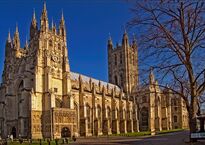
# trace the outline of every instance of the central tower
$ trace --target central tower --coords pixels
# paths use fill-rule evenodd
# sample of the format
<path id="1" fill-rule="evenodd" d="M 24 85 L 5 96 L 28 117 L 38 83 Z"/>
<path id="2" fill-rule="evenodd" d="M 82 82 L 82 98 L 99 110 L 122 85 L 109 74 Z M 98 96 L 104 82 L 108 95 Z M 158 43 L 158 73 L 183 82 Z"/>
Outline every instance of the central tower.
<path id="1" fill-rule="evenodd" d="M 73 118 L 75 115 L 73 99 L 71 95 L 71 91 L 70 68 L 68 58 L 67 44 L 66 37 L 66 30 L 64 17 L 62 12 L 62 14 L 58 28 L 53 22 L 50 27 L 47 14 L 46 4 L 44 4 L 40 19 L 40 28 L 38 28 L 36 17 L 34 12 L 30 28 L 30 42 L 29 47 L 30 51 L 28 56 L 32 56 L 34 64 L 33 63 L 34 73 L 34 83 L 33 90 L 31 93 L 32 104 L 31 107 L 31 117 L 35 121 L 40 119 L 42 123 L 36 124 L 32 121 L 32 137 L 36 138 L 41 137 L 49 137 L 53 138 L 58 137 L 63 135 L 61 133 L 63 129 L 69 130 L 69 132 L 73 133 L 73 124 L 69 121 L 73 122 Z M 64 120 L 59 120 L 59 116 L 70 119 Z M 41 125 L 42 132 L 35 128 Z M 64 126 L 60 126 L 58 122 L 63 123 Z"/>

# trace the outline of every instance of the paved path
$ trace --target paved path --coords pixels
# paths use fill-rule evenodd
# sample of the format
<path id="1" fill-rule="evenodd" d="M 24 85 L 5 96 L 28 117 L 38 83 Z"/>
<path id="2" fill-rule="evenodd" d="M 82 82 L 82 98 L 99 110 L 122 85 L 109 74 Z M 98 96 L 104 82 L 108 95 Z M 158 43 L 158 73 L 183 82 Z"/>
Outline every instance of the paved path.
<path id="1" fill-rule="evenodd" d="M 188 135 L 189 135 L 188 131 L 182 131 L 184 132 L 179 132 L 166 134 L 154 136 L 138 137 L 98 137 L 82 138 L 78 138 L 76 142 L 71 144 L 74 145 L 192 145 L 189 143 L 187 143 L 188 139 Z M 201 141 L 199 142 L 192 144 L 194 145 L 205 145 L 205 141 Z"/>

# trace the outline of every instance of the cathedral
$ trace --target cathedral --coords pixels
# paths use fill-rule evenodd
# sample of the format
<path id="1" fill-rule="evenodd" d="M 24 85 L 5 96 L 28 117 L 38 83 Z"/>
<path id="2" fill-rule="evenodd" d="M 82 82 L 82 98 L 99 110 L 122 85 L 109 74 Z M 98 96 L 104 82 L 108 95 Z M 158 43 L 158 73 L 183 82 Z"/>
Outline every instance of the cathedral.
<path id="1" fill-rule="evenodd" d="M 76 136 L 94 136 L 144 131 L 149 131 L 153 132 L 178 128 L 188 128 L 188 123 L 187 114 L 185 105 L 182 99 L 175 96 L 168 90 L 161 90 L 152 70 L 150 72 L 150 86 L 139 87 L 138 60 L 138 49 L 135 37 L 130 43 L 127 32 L 124 32 L 121 44 L 113 45 L 111 37 L 108 40 L 107 46 L 108 58 L 108 73 L 109 83 L 99 80 L 77 73 L 71 71 L 69 63 L 65 22 L 63 13 L 58 27 L 53 24 L 49 27 L 46 4 L 44 4 L 40 20 L 40 25 L 37 24 L 37 20 L 34 12 L 30 27 L 30 39 L 21 49 L 19 32 L 17 26 L 13 37 L 11 37 L 9 32 L 5 47 L 5 54 L 4 69 L 2 75 L 2 81 L 0 87 L 0 137 L 6 137 L 12 134 L 15 139 L 19 137 L 36 139 L 43 138 L 56 138 Z"/>

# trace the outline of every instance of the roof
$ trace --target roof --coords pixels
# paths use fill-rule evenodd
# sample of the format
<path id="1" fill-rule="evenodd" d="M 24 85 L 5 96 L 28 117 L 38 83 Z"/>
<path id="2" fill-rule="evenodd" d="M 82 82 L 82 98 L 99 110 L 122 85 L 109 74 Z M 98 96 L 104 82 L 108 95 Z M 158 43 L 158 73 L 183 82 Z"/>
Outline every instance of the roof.
<path id="1" fill-rule="evenodd" d="M 109 86 L 109 88 L 114 89 L 116 86 L 116 90 L 119 91 L 121 90 L 118 86 L 110 83 L 95 79 L 96 78 L 92 78 L 78 73 L 72 72 L 71 73 L 71 80 L 78 80 L 80 75 L 81 77 L 83 82 L 85 82 L 89 83 L 91 79 L 91 81 L 96 85 L 99 85 L 99 81 L 100 82 L 102 86 L 106 87 Z"/>

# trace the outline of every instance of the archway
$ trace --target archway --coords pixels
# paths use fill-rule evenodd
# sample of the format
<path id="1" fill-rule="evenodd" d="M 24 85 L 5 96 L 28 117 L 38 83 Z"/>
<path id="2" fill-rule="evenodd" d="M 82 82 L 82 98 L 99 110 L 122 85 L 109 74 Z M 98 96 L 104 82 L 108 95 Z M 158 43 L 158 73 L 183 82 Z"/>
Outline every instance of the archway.
<path id="1" fill-rule="evenodd" d="M 12 126 L 11 135 L 13 135 L 13 138 L 16 138 L 16 129 L 17 128 L 13 127 Z"/>
<path id="2" fill-rule="evenodd" d="M 71 132 L 69 128 L 68 127 L 64 127 L 63 129 L 62 127 L 61 133 L 61 137 L 64 138 L 71 137 Z"/>
<path id="3" fill-rule="evenodd" d="M 140 129 L 142 131 L 147 131 L 149 127 L 149 122 L 148 124 L 149 120 L 149 115 L 148 108 L 147 107 L 143 107 L 141 110 L 141 114 Z"/>

